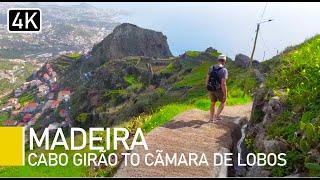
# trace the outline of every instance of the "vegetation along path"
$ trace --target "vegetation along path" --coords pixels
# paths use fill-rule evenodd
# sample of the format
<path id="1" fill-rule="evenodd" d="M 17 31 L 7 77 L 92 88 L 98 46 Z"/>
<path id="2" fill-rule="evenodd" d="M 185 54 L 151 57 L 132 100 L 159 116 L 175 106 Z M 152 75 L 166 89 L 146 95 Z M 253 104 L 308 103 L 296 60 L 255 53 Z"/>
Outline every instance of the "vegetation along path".
<path id="1" fill-rule="evenodd" d="M 189 167 L 184 164 L 180 166 L 175 166 L 173 164 L 166 166 L 146 166 L 143 159 L 138 166 L 133 166 L 129 163 L 126 167 L 123 162 L 114 177 L 199 177 L 220 177 L 227 176 L 227 171 L 226 167 L 213 167 L 213 154 L 223 151 L 232 151 L 233 146 L 239 138 L 239 134 L 235 137 L 235 132 L 239 132 L 241 121 L 247 119 L 251 111 L 252 103 L 249 104 L 233 106 L 227 106 L 223 114 L 223 120 L 218 122 L 212 123 L 208 123 L 209 116 L 209 112 L 196 109 L 189 110 L 177 116 L 171 121 L 160 127 L 153 130 L 145 137 L 149 148 L 146 152 L 143 147 L 140 146 L 132 151 L 139 154 L 142 160 L 143 158 L 144 160 L 145 154 L 150 153 L 157 155 L 156 150 L 163 150 L 162 154 L 168 153 L 171 157 L 175 152 L 179 158 L 182 152 L 187 156 L 190 153 L 197 153 L 199 157 L 198 162 L 202 153 L 205 153 L 209 166 L 202 164 L 202 166 L 197 166 L 193 164 Z"/>

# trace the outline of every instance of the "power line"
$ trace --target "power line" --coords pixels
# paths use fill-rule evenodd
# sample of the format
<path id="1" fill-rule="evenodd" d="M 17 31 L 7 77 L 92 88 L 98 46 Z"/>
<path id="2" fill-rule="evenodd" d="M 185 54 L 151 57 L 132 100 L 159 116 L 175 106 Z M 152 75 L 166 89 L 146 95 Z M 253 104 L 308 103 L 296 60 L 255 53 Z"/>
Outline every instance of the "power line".
<path id="1" fill-rule="evenodd" d="M 264 15 L 268 4 L 268 3 L 267 1 L 264 7 L 263 12 L 264 13 L 262 13 L 260 21 L 262 21 Z"/>
<path id="2" fill-rule="evenodd" d="M 268 19 L 270 20 L 262 21 L 261 21 L 257 23 L 257 27 L 256 32 L 255 39 L 254 43 L 253 48 L 250 59 L 249 68 L 252 69 L 252 63 L 254 54 L 256 47 L 257 40 L 260 27 L 261 24 L 273 21 L 273 19 Z M 263 11 L 261 18 L 262 19 L 264 15 L 267 5 L 268 4 L 266 4 Z"/>
<path id="3" fill-rule="evenodd" d="M 261 38 L 265 49 L 268 53 L 270 50 L 270 49 L 263 37 L 264 37 L 261 31 Z"/>
<path id="4" fill-rule="evenodd" d="M 263 43 L 264 48 L 264 52 L 263 59 L 265 58 L 265 53 L 270 51 L 263 37 L 263 32 L 262 34 L 263 31 L 260 32 L 261 39 Z M 266 11 L 268 4 L 268 3 L 267 1 L 264 7 L 261 15 L 260 22 L 262 21 Z"/>

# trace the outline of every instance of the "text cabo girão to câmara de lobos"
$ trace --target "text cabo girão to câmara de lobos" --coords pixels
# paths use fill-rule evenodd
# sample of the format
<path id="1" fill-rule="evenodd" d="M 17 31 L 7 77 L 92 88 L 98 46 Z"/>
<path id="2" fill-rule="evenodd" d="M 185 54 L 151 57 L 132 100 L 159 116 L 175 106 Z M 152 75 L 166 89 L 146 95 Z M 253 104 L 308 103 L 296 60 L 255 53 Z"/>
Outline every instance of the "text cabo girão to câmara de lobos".
<path id="1" fill-rule="evenodd" d="M 147 166 L 211 166 L 233 166 L 235 161 L 240 166 L 284 166 L 288 163 L 285 158 L 286 153 L 271 153 L 267 154 L 263 153 L 249 153 L 246 157 L 246 163 L 242 163 L 240 159 L 240 154 L 237 161 L 231 159 L 234 157 L 232 153 L 213 153 L 213 162 L 210 161 L 205 153 L 183 153 L 179 152 L 171 153 L 166 153 L 165 149 L 153 151 L 149 150 L 147 143 L 141 128 L 137 128 L 133 138 L 129 138 L 129 131 L 125 128 L 104 128 L 97 127 L 91 128 L 87 131 L 81 128 L 71 128 L 68 136 L 65 135 L 62 129 L 58 128 L 52 137 L 48 128 L 43 131 L 42 135 L 38 137 L 33 128 L 29 128 L 29 147 L 27 155 L 27 164 L 31 166 L 67 166 L 70 162 L 75 166 L 98 166 L 102 165 L 107 166 L 115 166 L 123 159 L 125 167 L 126 165 L 138 166 L 142 163 Z M 146 152 L 141 155 L 139 153 L 129 152 L 117 153 L 118 148 L 122 147 L 127 151 L 133 150 L 136 146 L 142 146 Z M 57 153 L 54 149 L 63 147 L 64 151 Z M 35 151 L 40 147 L 46 151 Z M 67 137 L 70 138 L 67 142 Z"/>

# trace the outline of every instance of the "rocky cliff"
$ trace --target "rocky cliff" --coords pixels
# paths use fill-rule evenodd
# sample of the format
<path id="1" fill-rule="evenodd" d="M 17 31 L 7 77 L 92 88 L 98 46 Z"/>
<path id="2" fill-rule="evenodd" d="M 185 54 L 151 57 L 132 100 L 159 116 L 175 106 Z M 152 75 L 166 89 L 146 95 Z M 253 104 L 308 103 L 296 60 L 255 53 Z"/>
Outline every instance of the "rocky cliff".
<path id="1" fill-rule="evenodd" d="M 168 45 L 166 36 L 159 32 L 147 29 L 144 29 L 132 24 L 127 23 L 123 23 L 115 28 L 113 32 L 109 35 L 101 42 L 93 47 L 92 51 L 92 55 L 94 56 L 102 63 L 109 59 L 117 59 L 129 56 L 144 56 L 158 58 L 167 58 L 172 56 Z"/>

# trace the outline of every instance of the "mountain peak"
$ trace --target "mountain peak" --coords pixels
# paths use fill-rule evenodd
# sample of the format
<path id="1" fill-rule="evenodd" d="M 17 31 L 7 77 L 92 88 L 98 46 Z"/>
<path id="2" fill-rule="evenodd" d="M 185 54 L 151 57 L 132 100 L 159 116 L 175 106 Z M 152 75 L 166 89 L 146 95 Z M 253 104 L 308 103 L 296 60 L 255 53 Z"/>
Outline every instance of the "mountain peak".
<path id="1" fill-rule="evenodd" d="M 95 46 L 94 46 L 92 50 L 92 54 L 98 59 L 103 61 L 111 59 L 118 59 L 129 56 L 144 56 L 158 58 L 168 58 L 172 55 L 167 42 L 167 37 L 163 33 L 148 29 L 141 28 L 136 25 L 128 23 L 123 23 L 115 28 L 112 33 L 108 35 L 105 39 Z"/>

